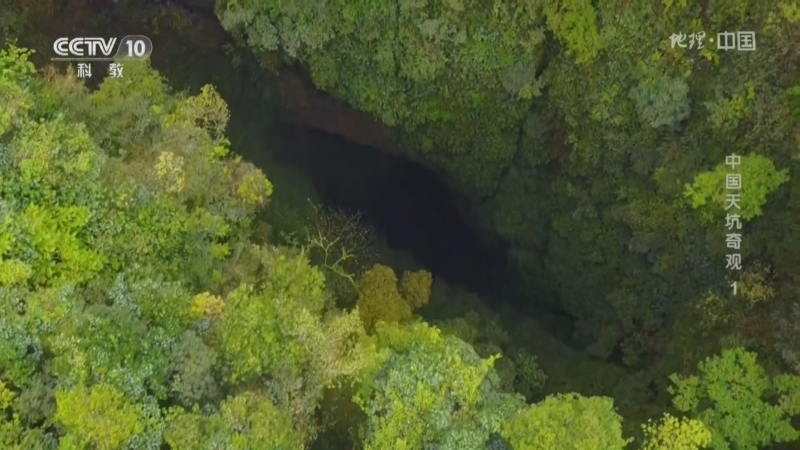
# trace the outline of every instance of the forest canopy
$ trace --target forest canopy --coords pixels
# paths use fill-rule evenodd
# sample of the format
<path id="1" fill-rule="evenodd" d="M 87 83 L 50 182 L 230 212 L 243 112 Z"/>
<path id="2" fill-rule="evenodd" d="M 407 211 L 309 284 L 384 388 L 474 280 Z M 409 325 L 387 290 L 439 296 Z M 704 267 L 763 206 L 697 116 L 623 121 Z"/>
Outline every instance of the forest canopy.
<path id="1" fill-rule="evenodd" d="M 232 152 L 225 131 L 230 111 L 213 86 L 207 86 L 195 97 L 171 92 L 148 63 L 126 64 L 127 78 L 106 80 L 91 92 L 69 69 L 64 75 L 49 67 L 38 73 L 29 61 L 30 51 L 10 45 L 0 53 L 0 98 L 6 107 L 0 114 L 0 386 L 0 446 L 9 449 L 197 449 L 280 449 L 327 448 L 476 450 L 489 448 L 525 450 L 642 448 L 647 449 L 753 449 L 798 438 L 790 419 L 800 412 L 800 376 L 768 374 L 753 352 L 735 348 L 705 359 L 690 376 L 673 376 L 674 411 L 643 424 L 636 438 L 623 434 L 623 421 L 611 398 L 563 392 L 532 403 L 503 383 L 497 368 L 502 352 L 484 356 L 452 329 L 425 322 L 413 313 L 431 296 L 431 275 L 423 271 L 398 274 L 382 264 L 352 274 L 358 299 L 354 308 L 337 308 L 336 292 L 325 279 L 335 275 L 310 257 L 311 243 L 279 244 L 259 214 L 268 208 L 274 188 L 267 175 Z"/>
<path id="2" fill-rule="evenodd" d="M 664 342 L 703 333 L 700 316 L 685 317 L 709 296 L 721 298 L 714 335 L 736 334 L 742 340 L 776 354 L 784 352 L 766 341 L 794 333 L 769 326 L 770 318 L 797 307 L 798 233 L 797 179 L 800 111 L 800 59 L 796 43 L 800 37 L 800 7 L 796 1 L 721 0 L 695 1 L 558 0 L 474 2 L 469 0 L 380 2 L 299 0 L 294 2 L 217 0 L 215 9 L 223 27 L 260 60 L 263 71 L 279 71 L 281 64 L 304 67 L 317 87 L 392 126 L 401 149 L 436 166 L 474 204 L 476 227 L 493 232 L 507 243 L 522 290 L 577 319 L 574 340 L 605 360 L 619 349 L 627 366 L 641 369 L 653 358 L 665 358 Z M 742 166 L 742 271 L 726 271 L 724 195 L 725 157 L 734 154 L 745 156 Z M 730 285 L 735 282 L 747 293 L 771 291 L 773 301 L 754 310 L 731 294 Z M 739 32 L 754 32 L 754 51 L 724 50 L 719 44 L 720 35 L 739 36 Z M 696 361 L 721 348 L 714 339 L 711 349 L 691 344 L 683 348 Z"/>
<path id="3" fill-rule="evenodd" d="M 800 4 L 795 0 L 477 1 L 217 0 L 201 15 L 195 2 L 121 1 L 98 15 L 95 3 L 0 1 L 0 284 L 0 449 L 85 449 L 642 450 L 754 450 L 797 445 L 800 408 L 800 241 L 797 233 L 800 222 Z M 383 123 L 396 151 L 435 169 L 468 203 L 470 226 L 506 246 L 520 297 L 575 320 L 562 340 L 542 330 L 547 319 L 488 309 L 487 300 L 417 266 L 402 270 L 375 256 L 371 231 L 350 212 L 312 203 L 291 204 L 286 174 L 255 166 L 232 133 L 233 91 L 265 104 L 263 93 L 238 85 L 246 77 L 262 88 L 287 68 L 306 73 L 316 88 Z M 52 43 L 51 34 L 78 19 L 103 27 L 117 20 L 156 39 L 174 31 L 157 72 L 149 63 L 125 62 L 125 78 L 84 83 L 71 69 L 32 65 Z M 216 73 L 215 83 L 189 93 L 170 89 L 162 74 L 188 73 L 229 58 L 231 68 Z M 717 32 L 754 31 L 755 51 L 719 50 Z M 741 196 L 736 216 L 729 212 L 734 155 Z M 742 270 L 729 270 L 731 244 L 725 236 L 739 236 Z M 705 34 L 705 47 L 676 45 L 679 36 Z"/>

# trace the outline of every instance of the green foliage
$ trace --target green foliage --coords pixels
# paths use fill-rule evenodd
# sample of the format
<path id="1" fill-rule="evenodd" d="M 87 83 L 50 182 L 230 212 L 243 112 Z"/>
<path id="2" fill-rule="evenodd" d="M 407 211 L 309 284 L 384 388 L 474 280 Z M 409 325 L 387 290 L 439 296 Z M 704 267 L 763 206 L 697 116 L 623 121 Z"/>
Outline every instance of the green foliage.
<path id="1" fill-rule="evenodd" d="M 546 367 L 550 393 L 587 374 L 590 393 L 628 398 L 647 374 L 624 377 L 598 362 L 581 366 L 568 350 L 545 339 L 529 344 L 536 352 L 509 351 L 513 341 L 482 313 L 449 323 L 448 336 L 413 320 L 413 312 L 430 298 L 431 274 L 409 272 L 400 279 L 367 259 L 339 257 L 356 253 L 335 230 L 322 241 L 286 248 L 250 239 L 262 208 L 268 205 L 274 186 L 263 173 L 235 156 L 224 132 L 230 115 L 221 96 L 209 85 L 198 96 L 173 95 L 149 64 L 126 63 L 126 78 L 106 81 L 90 93 L 72 74 L 37 77 L 24 49 L 0 52 L 0 363 L 1 448 L 99 447 L 159 448 L 166 441 L 175 448 L 306 448 L 322 429 L 318 417 L 338 415 L 322 397 L 349 397 L 347 383 L 357 383 L 359 413 L 338 414 L 344 428 L 362 427 L 364 442 L 347 442 L 353 447 L 485 449 L 492 433 L 502 431 L 515 448 L 622 448 L 619 420 L 609 399 L 561 395 L 527 408 L 518 397 L 499 393 L 511 386 L 532 398 L 540 394 Z M 791 303 L 794 246 L 780 243 L 797 221 L 797 183 L 787 175 L 796 169 L 797 123 L 795 52 L 797 8 L 788 2 L 615 2 L 497 2 L 355 1 L 240 2 L 220 0 L 216 7 L 225 28 L 272 70 L 277 55 L 307 68 L 316 85 L 394 127 L 400 144 L 435 166 L 472 202 L 480 227 L 494 228 L 509 246 L 523 280 L 578 318 L 574 340 L 604 358 L 620 347 L 626 364 L 655 360 L 657 370 L 672 370 L 657 354 L 715 346 L 715 330 L 667 347 L 675 314 L 725 276 L 708 257 L 714 251 L 704 225 L 685 212 L 685 185 L 704 214 L 719 217 L 720 176 L 691 178 L 731 151 L 748 156 L 743 197 L 752 227 L 753 250 L 775 273 L 750 271 L 741 282 L 754 314 Z M 711 437 L 716 448 L 747 448 L 794 436 L 785 422 L 799 410 L 797 377 L 756 375 L 741 358 L 690 382 L 683 380 L 680 398 L 701 397 L 690 420 L 665 419 L 645 430 L 647 449 L 698 448 Z M 675 31 L 756 29 L 759 52 L 694 52 L 670 47 L 666 38 Z M 358 296 L 361 287 L 358 312 L 344 313 L 331 308 L 331 297 Z M 652 404 L 617 402 L 640 418 Z M 549 362 L 547 346 L 567 362 L 565 370 Z M 100 434 L 98 425 L 110 421 L 112 433 Z M 158 405 L 181 404 L 168 415 Z M 55 10 L 52 1 L 29 10 Z"/>
<path id="2" fill-rule="evenodd" d="M 412 309 L 417 309 L 425 306 L 428 302 L 431 294 L 432 276 L 430 272 L 422 270 L 418 271 L 408 271 L 404 272 L 400 285 L 400 292 L 403 298 L 409 305 Z"/>
<path id="3" fill-rule="evenodd" d="M 710 114 L 709 119 L 716 128 L 730 127 L 739 123 L 752 112 L 752 102 L 756 99 L 755 86 L 751 83 L 746 84 L 746 93 L 734 93 L 728 98 L 718 98 L 712 101 L 708 101 L 705 105 Z"/>
<path id="4" fill-rule="evenodd" d="M 661 73 L 651 71 L 647 73 L 631 91 L 631 97 L 634 102 L 639 119 L 654 128 L 673 126 L 688 117 L 690 112 L 689 86 L 681 77 L 668 77 Z"/>
<path id="5" fill-rule="evenodd" d="M 158 130 L 165 119 L 162 115 L 164 111 L 169 111 L 175 107 L 175 99 L 170 96 L 161 76 L 150 68 L 146 62 L 128 62 L 125 66 L 125 76 L 113 82 L 102 83 L 98 90 L 82 101 L 72 103 L 70 98 L 63 99 L 64 103 L 56 105 L 74 113 L 76 118 L 87 125 L 94 140 L 109 154 L 129 154 L 133 152 L 141 152 L 153 143 L 154 131 Z M 75 73 L 70 73 L 72 79 Z"/>
<path id="6" fill-rule="evenodd" d="M 318 310 L 323 296 L 322 284 L 324 279 L 318 271 L 310 267 L 306 261 L 304 255 L 290 256 L 279 254 L 272 258 L 277 270 L 270 275 L 277 283 L 266 282 L 266 289 L 256 289 L 252 286 L 240 286 L 228 295 L 221 318 L 220 328 L 222 345 L 231 366 L 231 377 L 233 381 L 249 378 L 285 366 L 297 374 L 302 360 L 305 356 L 304 351 L 298 344 L 287 339 L 286 335 L 290 333 L 295 320 L 286 321 L 300 311 L 283 309 L 283 300 L 291 288 L 310 306 Z M 312 309 L 305 314 L 316 311 Z"/>
<path id="7" fill-rule="evenodd" d="M 547 18 L 548 26 L 559 40 L 567 47 L 567 54 L 573 56 L 578 64 L 585 64 L 591 62 L 606 45 L 604 38 L 598 28 L 596 12 L 590 0 L 572 1 L 549 0 L 543 10 Z"/>
<path id="8" fill-rule="evenodd" d="M 740 278 L 737 286 L 739 286 L 743 297 L 753 304 L 772 300 L 775 296 L 776 292 L 769 279 L 770 275 L 770 271 L 760 267 L 754 267 L 753 269 L 743 271 Z"/>
<path id="9" fill-rule="evenodd" d="M 85 246 L 75 235 L 88 223 L 90 217 L 88 209 L 77 206 L 62 208 L 43 208 L 31 203 L 20 215 L 11 214 L 7 215 L 0 231 L 0 238 L 7 244 L 0 251 L 4 257 L 19 262 L 25 253 L 33 251 L 36 256 L 27 260 L 24 267 L 30 267 L 30 281 L 38 285 L 46 285 L 63 282 L 80 282 L 97 274 L 104 265 L 103 257 Z"/>
<path id="10" fill-rule="evenodd" d="M 795 373 L 800 373 L 800 335 L 797 331 L 800 320 L 800 303 L 795 302 L 788 305 L 785 310 L 778 310 L 774 323 L 776 330 L 777 339 L 775 345 L 776 350 L 780 353 L 781 358 L 793 369 Z"/>
<path id="11" fill-rule="evenodd" d="M 326 311 L 324 279 L 320 270 L 310 266 L 305 254 L 277 248 L 261 250 L 262 264 L 269 269 L 261 275 L 259 286 L 241 285 L 226 297 L 219 323 L 220 351 L 226 360 L 229 380 L 233 383 L 264 379 L 279 403 L 292 411 L 296 420 L 312 435 L 314 413 L 325 389 L 351 381 L 372 362 L 372 352 L 359 344 L 364 332 L 357 310 L 347 313 Z"/>
<path id="12" fill-rule="evenodd" d="M 503 425 L 502 435 L 514 449 L 547 450 L 575 450 L 579 449 L 600 450 L 624 449 L 629 441 L 622 437 L 621 417 L 615 412 L 612 399 L 600 397 L 583 397 L 577 394 L 560 394 L 555 396 L 550 396 L 542 402 L 520 411 L 513 419 Z"/>
<path id="13" fill-rule="evenodd" d="M 715 450 L 731 449 L 754 450 L 779 442 L 790 442 L 800 437 L 800 433 L 792 427 L 791 416 L 797 414 L 796 402 L 790 400 L 797 396 L 798 376 L 784 375 L 777 378 L 770 378 L 756 360 L 757 355 L 740 348 L 724 350 L 721 355 L 706 359 L 697 366 L 701 374 L 688 377 L 673 375 L 671 379 L 675 386 L 670 388 L 675 406 L 680 411 L 691 413 L 711 431 L 713 438 L 710 446 Z M 769 401 L 777 394 L 790 395 L 776 404 Z"/>
<path id="14" fill-rule="evenodd" d="M 358 299 L 356 304 L 360 318 L 368 332 L 373 332 L 380 321 L 393 323 L 409 321 L 413 316 L 413 310 L 427 304 L 430 294 L 431 277 L 430 273 L 424 271 L 414 272 L 405 272 L 399 291 L 397 278 L 392 268 L 377 264 L 370 269 L 363 273 L 358 283 Z"/>
<path id="15" fill-rule="evenodd" d="M 0 91 L 13 103 L 4 113 L 0 150 L 0 280 L 0 366 L 3 418 L 0 439 L 9 448 L 75 448 L 158 448 L 162 442 L 159 402 L 170 397 L 186 405 L 213 403 L 233 386 L 219 377 L 220 361 L 235 360 L 242 352 L 218 356 L 233 339 L 223 340 L 225 325 L 246 326 L 229 313 L 246 291 L 280 295 L 276 303 L 296 305 L 290 331 L 301 335 L 290 349 L 301 349 L 293 369 L 308 369 L 308 397 L 292 403 L 285 401 L 291 389 L 275 389 L 275 396 L 299 415 L 312 413 L 321 390 L 366 365 L 351 351 L 363 330 L 356 314 L 323 317 L 322 275 L 309 267 L 303 255 L 284 249 L 254 247 L 249 241 L 249 227 L 259 208 L 265 205 L 273 187 L 264 175 L 250 164 L 229 156 L 224 131 L 228 116 L 227 107 L 213 88 L 207 87 L 198 97 L 171 96 L 157 73 L 144 64 L 130 66 L 131 76 L 121 80 L 107 80 L 91 94 L 72 76 L 49 72 L 47 80 L 36 79 L 26 58 L 29 53 L 15 48 L 1 53 Z M 254 403 L 236 399 L 222 409 L 237 434 L 243 414 L 269 418 L 272 399 Z M 251 436 L 232 436 L 230 444 L 244 449 L 260 445 L 264 435 L 262 430 Z M 257 283 L 232 289 L 226 283 L 255 276 Z M 283 441 L 302 449 L 304 433 Z M 254 364 L 249 361 L 233 368 L 247 374 Z M 266 305 L 253 300 L 247 311 L 257 312 Z M 37 427 L 43 423 L 57 425 L 46 431 Z M 257 268 L 243 264 L 258 259 Z"/>
<path id="16" fill-rule="evenodd" d="M 207 345 L 195 332 L 189 330 L 183 333 L 174 350 L 175 355 L 172 357 L 171 368 L 174 374 L 170 384 L 171 390 L 181 404 L 187 406 L 212 400 L 218 396 L 219 385 L 214 373 L 217 368 L 219 356 L 215 349 Z"/>
<path id="17" fill-rule="evenodd" d="M 697 420 L 684 418 L 678 419 L 666 413 L 659 422 L 655 423 L 651 421 L 643 425 L 643 429 L 645 437 L 641 450 L 697 450 L 705 448 L 712 443 L 712 434 L 701 421 Z"/>
<path id="18" fill-rule="evenodd" d="M 521 353 L 511 360 L 514 364 L 515 374 L 514 389 L 519 392 L 527 398 L 531 398 L 538 389 L 545 384 L 547 377 L 541 368 L 535 356 L 522 351 Z"/>
<path id="19" fill-rule="evenodd" d="M 223 26 L 242 43 L 258 52 L 278 51 L 290 61 L 300 61 L 308 67 L 314 83 L 381 119 L 386 124 L 420 132 L 409 136 L 416 147 L 424 142 L 437 161 L 466 181 L 470 177 L 481 178 L 484 191 L 492 188 L 491 178 L 510 163 L 514 149 L 505 145 L 513 140 L 513 127 L 524 115 L 532 100 L 540 94 L 541 83 L 536 74 L 542 52 L 544 19 L 538 6 L 496 1 L 491 12 L 456 0 L 447 4 L 407 1 L 396 4 L 377 4 L 365 1 L 352 2 L 311 0 L 292 4 L 273 2 L 245 5 L 231 1 L 217 1 L 217 13 Z M 555 8 L 553 18 L 571 44 L 575 44 L 597 27 L 583 19 L 590 16 L 584 7 L 577 15 Z M 595 51 L 592 43 L 577 48 L 581 55 Z M 481 142 L 488 132 L 492 143 Z M 458 174 L 459 168 L 467 168 L 471 173 Z"/>
<path id="20" fill-rule="evenodd" d="M 696 209 L 701 209 L 704 219 L 711 222 L 726 211 L 726 195 L 733 193 L 740 195 L 740 211 L 733 210 L 745 220 L 750 220 L 760 216 L 762 212 L 762 206 L 767 202 L 767 196 L 781 185 L 789 180 L 788 169 L 777 170 L 771 160 L 758 154 L 741 156 L 741 166 L 732 169 L 723 164 L 718 165 L 713 171 L 701 173 L 696 175 L 693 183 L 686 186 L 685 196 L 691 200 L 691 206 Z M 726 174 L 741 174 L 741 190 L 731 191 L 726 189 Z"/>
<path id="21" fill-rule="evenodd" d="M 537 361 L 537 357 L 524 350 L 516 350 L 515 346 L 507 332 L 502 328 L 497 318 L 484 316 L 474 311 L 470 311 L 465 316 L 445 321 L 434 321 L 435 326 L 443 333 L 457 337 L 471 345 L 479 356 L 486 358 L 501 354 L 501 358 L 495 362 L 495 368 L 501 382 L 502 390 L 508 392 L 516 392 L 530 400 L 540 393 L 540 388 L 545 384 L 547 377 Z"/>
<path id="22" fill-rule="evenodd" d="M 244 450 L 256 448 L 268 450 L 300 450 L 304 448 L 305 437 L 293 425 L 292 418 L 288 411 L 273 404 L 270 399 L 253 392 L 245 392 L 223 401 L 218 412 L 208 415 L 195 411 L 187 412 L 181 409 L 172 409 L 166 421 L 165 440 L 173 450 L 190 450 L 224 448 L 238 450 Z"/>
<path id="23" fill-rule="evenodd" d="M 236 192 L 240 201 L 247 205 L 256 205 L 261 206 L 265 205 L 273 190 L 273 186 L 261 171 L 248 166 L 242 173 L 237 174 L 240 178 L 240 182 Z"/>
<path id="24" fill-rule="evenodd" d="M 11 46 L 0 54 L 0 99 L 5 106 L 0 114 L 0 134 L 4 134 L 12 128 L 18 126 L 25 115 L 32 107 L 31 100 L 26 91 L 30 83 L 34 80 L 35 70 L 33 65 L 28 59 L 33 52 L 30 50 Z"/>
<path id="25" fill-rule="evenodd" d="M 7 387 L 7 385 L 0 379 L 0 412 L 2 415 L 2 419 L 0 419 L 0 443 L 5 448 L 10 448 L 14 449 L 19 448 L 17 445 L 22 429 L 20 425 L 20 417 L 16 414 L 9 414 L 10 407 L 17 395 Z"/>
<path id="26" fill-rule="evenodd" d="M 80 449 L 88 446 L 102 450 L 111 450 L 121 448 L 123 444 L 136 434 L 142 432 L 144 427 L 141 416 L 141 406 L 128 402 L 120 392 L 105 384 L 99 384 L 87 389 L 82 387 L 60 390 L 56 394 L 56 400 L 58 405 L 54 419 L 67 430 L 60 444 L 61 449 Z"/>
<path id="27" fill-rule="evenodd" d="M 224 100 L 213 86 L 205 85 L 197 96 L 190 97 L 178 104 L 170 120 L 172 122 L 195 126 L 205 131 L 215 144 L 219 145 L 227 141 L 225 133 L 230 117 L 228 107 Z M 215 146 L 212 155 L 222 157 L 226 156 L 227 152 Z"/>
<path id="28" fill-rule="evenodd" d="M 452 336 L 444 336 L 435 328 L 423 323 L 403 324 L 380 322 L 374 338 L 378 348 L 383 350 L 382 364 L 378 365 L 373 374 L 363 380 L 355 400 L 367 416 L 365 449 L 397 448 L 409 450 L 433 446 L 444 449 L 476 450 L 485 448 L 491 433 L 498 431 L 500 424 L 524 404 L 519 397 L 498 392 L 499 379 L 493 369 L 495 358 L 481 359 L 468 344 Z"/>
<path id="29" fill-rule="evenodd" d="M 395 131 L 393 146 L 413 153 L 438 169 L 470 202 L 476 228 L 492 230 L 507 243 L 525 290 L 539 292 L 580 321 L 579 342 L 607 358 L 622 340 L 626 341 L 625 362 L 631 366 L 664 349 L 645 328 L 667 329 L 684 306 L 713 285 L 726 283 L 725 274 L 714 262 L 719 246 L 709 238 L 707 223 L 719 222 L 719 176 L 692 179 L 729 153 L 760 155 L 781 168 L 773 169 L 753 159 L 752 173 L 744 174 L 746 213 L 752 219 L 752 256 L 785 268 L 785 279 L 793 276 L 797 259 L 787 245 L 757 245 L 781 240 L 783 231 L 797 224 L 800 211 L 792 200 L 795 190 L 782 176 L 797 169 L 797 87 L 796 54 L 790 50 L 796 40 L 797 6 L 792 2 L 758 2 L 749 0 L 703 3 L 675 0 L 648 2 L 619 1 L 501 0 L 489 2 L 404 0 L 396 2 L 343 1 L 247 2 L 219 0 L 216 11 L 225 29 L 274 71 L 276 58 L 305 68 L 317 87 L 377 118 Z M 722 30 L 753 30 L 758 37 L 758 52 L 719 52 L 712 39 Z M 706 32 L 703 49 L 670 45 L 670 35 Z M 686 184 L 692 186 L 689 200 L 702 210 L 698 217 L 685 214 Z"/>

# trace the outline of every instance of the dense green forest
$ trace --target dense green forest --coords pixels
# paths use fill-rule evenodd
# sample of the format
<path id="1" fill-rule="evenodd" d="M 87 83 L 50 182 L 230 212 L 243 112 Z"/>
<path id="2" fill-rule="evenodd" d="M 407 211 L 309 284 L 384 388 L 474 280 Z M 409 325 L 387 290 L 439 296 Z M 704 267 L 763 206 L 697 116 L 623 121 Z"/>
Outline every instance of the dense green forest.
<path id="1" fill-rule="evenodd" d="M 800 180 L 800 2 L 793 0 L 684 1 L 542 0 L 528 2 L 297 0 L 291 2 L 218 0 L 211 10 L 192 2 L 168 4 L 119 0 L 113 13 L 93 14 L 91 5 L 75 11 L 89 21 L 135 23 L 173 60 L 125 63 L 124 78 L 85 81 L 71 67 L 46 64 L 53 37 L 35 25 L 38 17 L 58 17 L 58 2 L 0 1 L 0 107 L 0 449 L 503 450 L 744 450 L 796 448 L 800 439 Z M 532 302 L 564 311 L 576 320 L 569 339 L 556 339 L 540 321 L 445 281 L 420 264 L 405 264 L 356 213 L 324 205 L 284 166 L 252 160 L 234 110 L 244 96 L 254 103 L 273 102 L 263 92 L 231 94 L 240 80 L 222 78 L 191 92 L 172 88 L 164 75 L 189 77 L 179 66 L 185 47 L 168 48 L 158 37 L 178 32 L 182 43 L 201 42 L 266 87 L 287 68 L 307 72 L 316 88 L 377 119 L 407 158 L 427 164 L 469 201 L 471 227 L 504 243 L 515 289 Z M 726 269 L 728 156 L 740 155 L 742 270 Z M 711 41 L 720 31 L 756 31 L 756 51 L 722 51 Z M 705 49 L 671 46 L 670 35 L 706 32 Z M 232 42 L 221 49 L 198 22 L 209 15 Z"/>

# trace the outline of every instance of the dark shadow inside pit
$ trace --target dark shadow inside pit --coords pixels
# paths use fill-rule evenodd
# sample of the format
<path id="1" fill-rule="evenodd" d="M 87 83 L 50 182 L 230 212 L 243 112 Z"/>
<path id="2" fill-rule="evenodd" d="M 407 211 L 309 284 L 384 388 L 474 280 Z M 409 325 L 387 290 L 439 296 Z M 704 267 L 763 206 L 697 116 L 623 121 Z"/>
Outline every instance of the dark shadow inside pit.
<path id="1" fill-rule="evenodd" d="M 435 172 L 410 160 L 387 153 L 378 149 L 359 145 L 337 135 L 287 124 L 280 124 L 272 131 L 280 134 L 286 144 L 274 149 L 276 161 L 293 166 L 302 171 L 312 182 L 327 206 L 362 212 L 364 219 L 386 238 L 391 249 L 408 251 L 433 274 L 443 277 L 448 283 L 456 284 L 477 292 L 497 292 L 497 288 L 508 282 L 507 277 L 508 271 L 504 250 L 499 248 L 487 248 L 463 220 L 458 209 L 458 198 Z"/>

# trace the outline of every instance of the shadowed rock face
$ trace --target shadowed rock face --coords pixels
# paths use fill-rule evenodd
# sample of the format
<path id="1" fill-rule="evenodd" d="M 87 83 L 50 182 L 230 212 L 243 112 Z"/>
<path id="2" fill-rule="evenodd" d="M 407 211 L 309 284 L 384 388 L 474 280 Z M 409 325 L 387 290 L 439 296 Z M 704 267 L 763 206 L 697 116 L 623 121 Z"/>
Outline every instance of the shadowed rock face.
<path id="1" fill-rule="evenodd" d="M 317 130 L 342 137 L 355 144 L 407 160 L 420 166 L 437 175 L 446 184 L 457 191 L 452 179 L 438 166 L 420 156 L 420 152 L 398 146 L 399 131 L 386 125 L 371 115 L 359 110 L 327 93 L 316 88 L 306 73 L 296 68 L 285 68 L 280 71 L 273 80 L 273 88 L 279 97 L 282 109 L 274 116 L 277 121 L 308 129 Z M 454 205 L 462 219 L 474 229 L 483 243 L 490 246 L 498 246 L 502 245 L 496 233 L 481 222 L 478 199 L 472 198 L 462 192 L 455 192 Z"/>
<path id="2" fill-rule="evenodd" d="M 302 127 L 318 129 L 328 133 L 337 134 L 349 140 L 361 145 L 397 152 L 393 147 L 392 133 L 390 129 L 367 114 L 357 110 L 316 89 L 306 77 L 298 71 L 293 69 L 285 69 L 277 77 L 278 89 L 286 109 L 284 119 Z"/>
<path id="3" fill-rule="evenodd" d="M 402 149 L 396 145 L 395 131 L 369 114 L 356 109 L 351 106 L 316 88 L 305 73 L 292 67 L 280 71 L 276 78 L 276 89 L 279 94 L 284 110 L 276 115 L 276 119 L 299 127 L 321 131 L 340 136 L 357 145 L 368 147 L 409 160 L 441 176 L 441 171 L 427 160 L 419 157 L 413 152 Z M 472 214 L 467 198 L 458 195 L 454 201 L 461 218 L 468 221 Z"/>
<path id="4" fill-rule="evenodd" d="M 392 131 L 369 114 L 357 110 L 325 93 L 316 89 L 306 75 L 296 69 L 289 68 L 281 71 L 277 78 L 277 89 L 280 93 L 282 102 L 286 108 L 284 119 L 298 125 L 339 135 L 357 144 L 377 148 L 395 153 L 399 151 L 393 147 Z"/>
<path id="5" fill-rule="evenodd" d="M 367 113 L 362 112 L 324 92 L 317 89 L 305 73 L 295 68 L 287 68 L 280 71 L 276 79 L 276 87 L 285 110 L 279 115 L 280 119 L 302 127 L 316 129 L 341 136 L 357 144 L 375 148 L 397 156 L 402 156 L 428 168 L 433 169 L 429 163 L 422 159 L 414 156 L 411 152 L 404 151 L 395 145 L 395 131 Z"/>

